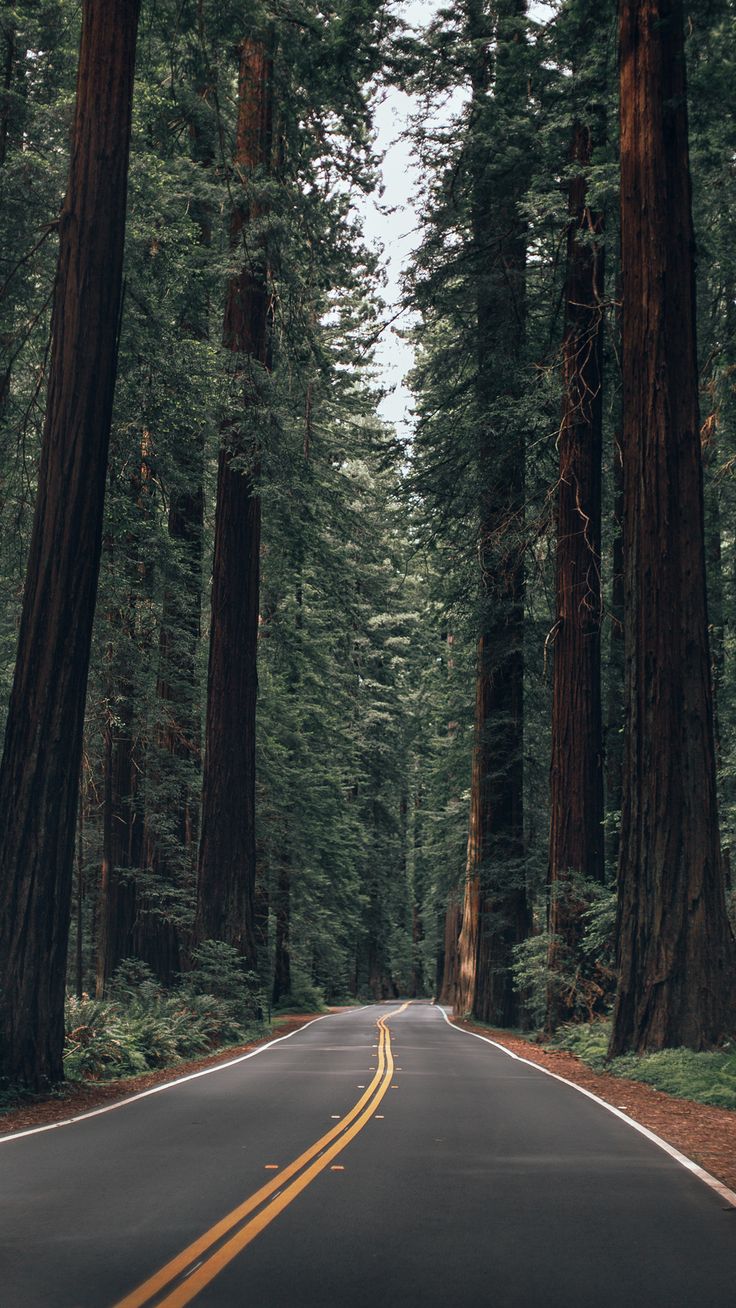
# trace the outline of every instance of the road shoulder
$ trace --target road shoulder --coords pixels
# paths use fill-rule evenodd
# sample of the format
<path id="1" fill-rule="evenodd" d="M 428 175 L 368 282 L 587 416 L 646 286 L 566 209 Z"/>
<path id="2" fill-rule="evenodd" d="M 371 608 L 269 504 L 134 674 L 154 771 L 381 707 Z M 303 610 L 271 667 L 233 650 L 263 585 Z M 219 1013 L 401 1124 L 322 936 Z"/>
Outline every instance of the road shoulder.
<path id="1" fill-rule="evenodd" d="M 198 1059 L 183 1061 L 133 1077 L 100 1082 L 63 1082 L 54 1094 L 44 1098 L 38 1098 L 0 1115 L 0 1136 L 54 1124 L 115 1104 L 164 1084 L 171 1083 L 189 1075 L 230 1062 L 271 1042 L 293 1033 L 317 1018 L 343 1009 L 329 1009 L 327 1013 L 285 1014 L 274 1021 L 272 1029 L 260 1038 L 240 1045 L 222 1048 Z"/>
<path id="2" fill-rule="evenodd" d="M 736 1112 L 673 1096 L 642 1083 L 594 1071 L 570 1052 L 546 1050 L 530 1041 L 511 1036 L 507 1033 L 450 1017 L 451 1023 L 459 1028 L 488 1038 L 519 1056 L 593 1093 L 669 1143 L 731 1189 L 736 1190 Z"/>

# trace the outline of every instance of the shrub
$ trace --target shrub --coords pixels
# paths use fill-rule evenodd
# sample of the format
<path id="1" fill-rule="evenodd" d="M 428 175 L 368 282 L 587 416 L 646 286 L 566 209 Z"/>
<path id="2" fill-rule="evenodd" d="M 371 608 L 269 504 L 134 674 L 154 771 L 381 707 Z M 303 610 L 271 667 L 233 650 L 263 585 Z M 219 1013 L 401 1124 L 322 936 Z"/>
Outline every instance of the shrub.
<path id="1" fill-rule="evenodd" d="M 68 997 L 66 1011 L 65 1073 L 68 1079 L 100 1079 L 127 1076 L 170 1065 L 227 1044 L 240 1043 L 262 1030 L 262 1000 L 255 975 L 247 971 L 235 951 L 220 942 L 207 942 L 194 953 L 194 970 L 185 976 L 177 990 L 164 991 L 149 968 L 137 959 L 124 959 L 111 982 L 109 999 L 101 1001 Z"/>
<path id="2" fill-rule="evenodd" d="M 544 1024 L 546 1013 L 548 976 L 547 961 L 549 935 L 546 930 L 528 938 L 514 947 L 512 970 L 515 989 L 520 995 L 532 1026 L 541 1028 Z"/>
<path id="3" fill-rule="evenodd" d="M 547 930 L 541 931 L 514 947 L 512 970 L 515 987 L 526 1007 L 532 1026 L 543 1027 L 546 1017 L 548 988 L 553 985 L 564 998 L 564 1003 L 575 1019 L 590 1021 L 606 1013 L 615 991 L 614 949 L 613 945 L 616 913 L 616 896 L 612 890 L 578 876 L 571 876 L 569 880 L 560 884 L 558 894 L 569 897 L 574 904 L 588 903 L 580 916 L 582 928 L 580 941 L 574 952 L 559 942 L 557 953 L 557 964 L 554 974 L 550 974 L 547 964 L 550 937 Z"/>
<path id="4" fill-rule="evenodd" d="M 146 1069 L 145 1058 L 136 1055 L 126 1043 L 119 1021 L 119 1011 L 117 1005 L 111 1002 L 69 997 L 66 1004 L 66 1025 L 64 1059 L 65 1076 L 70 1080 L 129 1075 Z"/>
<path id="5" fill-rule="evenodd" d="M 191 970 L 181 976 L 181 992 L 189 996 L 209 995 L 227 1005 L 232 1018 L 240 1022 L 262 1022 L 266 1004 L 257 974 L 248 970 L 243 959 L 231 945 L 221 941 L 207 940 L 191 952 Z"/>
<path id="6" fill-rule="evenodd" d="M 289 994 L 283 996 L 276 1008 L 276 1012 L 295 1012 L 308 1013 L 325 1011 L 325 995 L 322 989 L 308 980 L 295 976 L 292 980 L 292 985 Z"/>
<path id="7" fill-rule="evenodd" d="M 626 1054 L 607 1062 L 606 1057 L 611 1023 L 602 1021 L 589 1024 L 571 1025 L 561 1028 L 553 1047 L 569 1050 L 595 1070 L 605 1070 L 618 1077 L 642 1082 L 674 1096 L 687 1098 L 713 1106 L 736 1109 L 736 1052 L 730 1045 L 718 1050 L 698 1052 L 684 1048 L 666 1049 L 642 1055 Z"/>
<path id="8" fill-rule="evenodd" d="M 162 996 L 163 991 L 152 970 L 146 963 L 139 959 L 133 957 L 122 960 L 110 981 L 109 995 L 112 1000 L 125 1004 L 133 1003 L 147 1005 L 154 1003 Z"/>

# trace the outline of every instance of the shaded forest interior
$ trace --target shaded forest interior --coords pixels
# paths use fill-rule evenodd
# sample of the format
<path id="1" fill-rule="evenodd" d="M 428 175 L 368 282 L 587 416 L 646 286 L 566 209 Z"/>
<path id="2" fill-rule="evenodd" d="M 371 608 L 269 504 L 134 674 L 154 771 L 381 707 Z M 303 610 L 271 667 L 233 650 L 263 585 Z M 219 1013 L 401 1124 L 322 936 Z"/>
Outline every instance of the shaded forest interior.
<path id="1" fill-rule="evenodd" d="M 456 1 L 445 6 L 354 0 L 208 4 L 207 0 L 18 0 L 0 18 L 0 711 L 5 740 L 0 777 L 0 1081 L 38 1087 L 64 1076 L 65 1003 L 80 1024 L 88 997 L 187 993 L 203 1022 L 209 994 L 223 997 L 214 1043 L 278 1007 L 430 995 L 486 1023 L 529 1030 L 612 1016 L 611 1052 L 714 1047 L 736 1034 L 736 954 L 731 866 L 736 829 L 736 12 L 735 0 Z M 383 382 L 375 351 L 397 310 L 383 302 L 381 254 L 366 240 L 361 217 L 382 179 L 372 120 L 382 95 L 411 95 L 417 243 L 404 277 L 399 329 L 414 347 L 412 424 L 394 426 L 379 414 Z"/>

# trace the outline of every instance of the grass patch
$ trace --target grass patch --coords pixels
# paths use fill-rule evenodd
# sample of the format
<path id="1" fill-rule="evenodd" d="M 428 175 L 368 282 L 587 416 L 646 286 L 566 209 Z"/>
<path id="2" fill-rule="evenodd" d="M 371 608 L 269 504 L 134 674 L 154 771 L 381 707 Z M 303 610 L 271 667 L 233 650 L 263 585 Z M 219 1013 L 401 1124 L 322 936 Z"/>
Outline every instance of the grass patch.
<path id="1" fill-rule="evenodd" d="M 610 1031 L 610 1023 L 599 1022 L 562 1028 L 558 1038 L 549 1048 L 569 1050 L 595 1071 L 606 1071 L 620 1078 L 642 1082 L 674 1096 L 690 1099 L 707 1105 L 736 1110 L 736 1048 L 729 1046 L 717 1051 L 697 1052 L 685 1048 L 669 1049 L 641 1055 L 627 1054 L 606 1062 L 606 1053 Z"/>

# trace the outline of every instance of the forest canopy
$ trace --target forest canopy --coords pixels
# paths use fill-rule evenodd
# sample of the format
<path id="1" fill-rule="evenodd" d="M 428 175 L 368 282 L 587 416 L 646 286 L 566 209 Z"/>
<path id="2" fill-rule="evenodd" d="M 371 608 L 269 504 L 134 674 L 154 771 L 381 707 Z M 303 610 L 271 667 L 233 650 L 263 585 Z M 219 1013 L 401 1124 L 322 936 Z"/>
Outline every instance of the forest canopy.
<path id="1" fill-rule="evenodd" d="M 186 993 L 206 1044 L 230 1039 L 277 1008 L 426 995 L 490 1025 L 552 1031 L 569 1022 L 611 1020 L 610 1052 L 716 1047 L 736 1034 L 736 954 L 731 866 L 736 827 L 736 121 L 736 7 L 733 0 L 461 1 L 446 4 L 381 1 L 17 0 L 0 17 L 0 723 L 0 1079 L 37 1088 L 64 1077 L 65 1009 L 155 994 L 162 1029 L 174 1021 L 168 998 Z M 385 256 L 365 234 L 366 203 L 383 203 L 376 111 L 400 94 L 410 106 L 406 192 L 417 234 L 396 305 L 385 292 Z M 394 327 L 412 351 L 410 422 L 386 419 L 384 365 Z"/>

